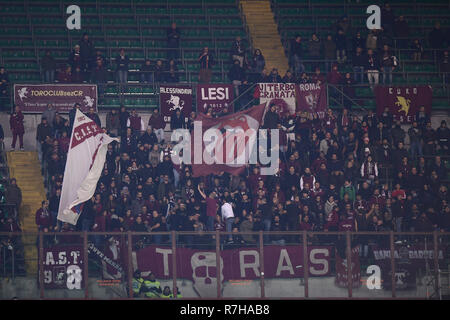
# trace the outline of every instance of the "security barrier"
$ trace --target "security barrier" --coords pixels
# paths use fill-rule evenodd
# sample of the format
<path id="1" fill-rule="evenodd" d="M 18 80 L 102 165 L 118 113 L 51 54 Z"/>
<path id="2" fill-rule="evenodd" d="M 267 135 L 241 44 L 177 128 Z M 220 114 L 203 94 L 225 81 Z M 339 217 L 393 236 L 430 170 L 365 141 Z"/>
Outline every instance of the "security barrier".
<path id="1" fill-rule="evenodd" d="M 261 232 L 158 232 L 144 233 L 126 232 L 118 233 L 70 232 L 26 234 L 16 233 L 0 233 L 0 299 L 164 299 L 168 298 L 187 299 L 438 299 L 448 299 L 448 279 L 444 279 L 450 264 L 450 233 L 436 232 L 432 233 L 356 232 Z M 37 257 L 32 260 L 24 252 L 35 246 Z"/>

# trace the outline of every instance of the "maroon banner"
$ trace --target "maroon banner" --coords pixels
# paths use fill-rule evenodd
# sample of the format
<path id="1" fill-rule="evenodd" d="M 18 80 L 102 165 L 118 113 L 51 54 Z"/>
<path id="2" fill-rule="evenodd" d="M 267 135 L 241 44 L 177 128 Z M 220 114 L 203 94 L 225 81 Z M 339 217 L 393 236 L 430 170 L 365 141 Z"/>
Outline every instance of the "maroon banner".
<path id="1" fill-rule="evenodd" d="M 406 247 L 404 246 L 396 246 L 394 250 L 394 256 L 395 260 L 400 259 L 406 259 L 420 267 L 424 267 L 426 260 L 433 261 L 434 257 L 434 251 L 431 243 L 426 251 L 424 245 L 418 245 Z M 373 251 L 375 260 L 379 261 L 384 260 L 390 260 L 390 248 L 380 248 L 376 247 Z M 439 246 L 438 251 L 438 259 L 444 259 L 443 247 Z"/>
<path id="2" fill-rule="evenodd" d="M 337 251 L 335 255 L 336 259 L 336 277 L 335 282 L 336 286 L 344 288 L 348 288 L 348 263 L 346 258 L 344 259 L 340 256 Z M 361 273 L 359 257 L 359 247 L 357 247 L 352 249 L 351 256 L 351 266 L 352 288 L 359 288 L 361 285 Z"/>
<path id="3" fill-rule="evenodd" d="M 416 245 L 410 246 L 406 244 L 395 245 L 394 251 L 395 273 L 395 287 L 399 290 L 406 290 L 416 287 L 416 275 L 420 268 L 424 272 L 427 261 L 431 269 L 434 268 L 434 255 L 433 244 L 431 243 L 426 250 L 424 245 Z M 379 265 L 381 269 L 381 275 L 384 289 L 391 289 L 392 277 L 390 253 L 390 249 L 375 247 L 373 251 L 375 260 L 375 264 Z M 438 249 L 438 260 L 443 260 L 445 247 L 439 246 Z"/>
<path id="4" fill-rule="evenodd" d="M 171 116 L 177 109 L 180 109 L 185 117 L 186 123 L 192 111 L 192 86 L 181 85 L 173 86 L 160 85 L 160 111 L 166 123 L 170 124 Z"/>
<path id="5" fill-rule="evenodd" d="M 104 247 L 100 248 L 96 247 L 95 244 L 91 243 L 88 244 L 88 251 L 91 256 L 97 258 L 101 263 L 103 267 L 103 279 L 122 279 L 125 275 L 126 269 L 127 253 L 127 249 L 123 242 L 124 241 L 120 241 L 114 237 L 108 239 L 108 241 Z"/>
<path id="6" fill-rule="evenodd" d="M 229 112 L 233 112 L 233 107 L 231 103 L 234 99 L 234 92 L 232 84 L 198 84 L 197 89 L 197 112 L 206 113 L 207 107 L 212 107 L 214 112 L 218 113 L 222 112 L 225 107 L 227 107 Z"/>
<path id="7" fill-rule="evenodd" d="M 264 278 L 302 278 L 304 274 L 303 246 L 264 246 Z M 260 261 L 258 248 L 236 248 L 238 249 L 221 250 L 220 265 L 221 280 L 225 281 L 232 280 L 245 280 L 260 279 Z M 186 248 L 177 248 L 177 278 L 188 279 L 196 281 L 200 278 L 216 278 L 216 252 L 212 250 L 197 250 Z M 149 246 L 136 252 L 136 267 L 143 273 L 153 272 L 158 279 L 170 279 L 172 275 L 172 249 L 168 247 Z M 309 276 L 327 276 L 330 272 L 330 256 L 332 248 L 328 246 L 308 246 Z"/>
<path id="8" fill-rule="evenodd" d="M 20 107 L 23 113 L 40 113 L 46 110 L 48 104 L 52 104 L 55 110 L 61 113 L 67 113 L 72 109 L 75 103 L 79 103 L 81 106 L 81 112 L 87 112 L 91 107 L 97 110 L 97 103 L 98 99 L 97 94 L 97 85 L 69 84 L 14 84 L 14 101 L 15 105 Z"/>
<path id="9" fill-rule="evenodd" d="M 393 114 L 395 121 L 399 120 L 403 123 L 410 123 L 416 120 L 416 114 L 422 106 L 425 107 L 425 112 L 429 115 L 431 114 L 432 102 L 432 88 L 429 86 L 403 86 L 399 87 L 383 86 L 377 86 L 375 89 L 376 102 L 377 108 L 377 115 L 381 115 L 384 111 L 385 108 L 388 108 L 390 113 Z"/>
<path id="10" fill-rule="evenodd" d="M 328 106 L 326 90 L 326 86 L 318 84 L 310 83 L 296 85 L 297 112 L 300 111 L 306 111 L 310 113 L 316 113 L 320 119 L 324 118 L 326 110 Z"/>
<path id="11" fill-rule="evenodd" d="M 205 176 L 212 173 L 223 172 L 227 172 L 233 175 L 239 175 L 245 169 L 245 165 L 248 164 L 248 156 L 257 145 L 257 134 L 265 108 L 265 103 L 237 113 L 217 118 L 210 118 L 200 112 L 194 122 L 194 130 L 191 134 L 192 152 L 191 151 L 193 175 L 194 177 Z M 203 134 L 209 129 L 217 129 L 222 135 L 217 141 L 213 141 L 207 144 L 203 140 Z M 201 122 L 201 129 L 196 129 L 195 123 Z M 210 159 L 206 163 L 205 158 L 205 152 Z M 247 137 L 244 133 L 250 133 Z M 226 149 L 231 146 L 231 150 Z M 249 151 L 247 154 L 246 149 Z"/>
<path id="12" fill-rule="evenodd" d="M 44 249 L 43 263 L 44 273 L 44 285 L 46 289 L 67 289 L 71 290 L 78 289 L 83 289 L 85 283 L 84 274 L 83 245 L 71 246 L 58 245 Z"/>

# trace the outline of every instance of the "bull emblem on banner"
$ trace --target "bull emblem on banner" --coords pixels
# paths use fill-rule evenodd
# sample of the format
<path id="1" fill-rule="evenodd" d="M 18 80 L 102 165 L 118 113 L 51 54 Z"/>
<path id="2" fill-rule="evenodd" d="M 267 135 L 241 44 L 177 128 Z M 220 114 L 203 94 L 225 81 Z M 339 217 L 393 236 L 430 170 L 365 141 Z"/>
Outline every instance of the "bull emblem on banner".
<path id="1" fill-rule="evenodd" d="M 24 87 L 18 90 L 19 99 L 20 97 L 21 101 L 25 98 L 27 98 L 26 94 L 27 95 L 28 94 L 27 87 Z"/>
<path id="2" fill-rule="evenodd" d="M 182 110 L 184 106 L 184 101 L 181 100 L 179 96 L 171 95 L 169 100 L 168 100 L 165 102 L 172 106 L 170 107 L 169 111 L 174 111 L 177 109 L 178 109 Z"/>
<path id="3" fill-rule="evenodd" d="M 86 95 L 83 102 L 86 103 L 84 104 L 90 108 L 93 107 L 94 103 L 94 98 L 87 96 Z"/>
<path id="4" fill-rule="evenodd" d="M 401 96 L 397 96 L 397 102 L 395 102 L 396 107 L 397 106 L 401 106 L 401 108 L 397 111 L 399 112 L 404 111 L 406 116 L 408 115 L 410 107 L 411 100 Z"/>
<path id="5" fill-rule="evenodd" d="M 306 103 L 307 103 L 311 110 L 314 110 L 316 108 L 318 101 L 318 95 L 313 95 L 311 92 L 309 95 L 305 96 Z"/>

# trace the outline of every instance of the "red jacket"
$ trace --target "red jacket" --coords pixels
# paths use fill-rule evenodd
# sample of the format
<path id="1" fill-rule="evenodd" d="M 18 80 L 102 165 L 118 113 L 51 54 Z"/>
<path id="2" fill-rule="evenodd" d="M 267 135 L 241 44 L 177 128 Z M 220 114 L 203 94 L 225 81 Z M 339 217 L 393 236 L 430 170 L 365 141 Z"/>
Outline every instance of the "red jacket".
<path id="1" fill-rule="evenodd" d="M 12 132 L 18 134 L 24 134 L 25 130 L 24 129 L 24 117 L 21 111 L 17 112 L 19 113 L 15 113 L 11 114 L 10 119 L 10 127 Z"/>
<path id="2" fill-rule="evenodd" d="M 145 200 L 145 205 L 147 206 L 148 212 L 153 212 L 155 210 L 159 212 L 160 208 L 159 202 L 155 200 L 156 201 Z"/>
<path id="3" fill-rule="evenodd" d="M 301 222 L 300 225 L 300 230 L 303 231 L 311 231 L 313 228 L 312 224 L 308 222 L 309 223 L 303 222 Z"/>
<path id="4" fill-rule="evenodd" d="M 20 232 L 22 231 L 16 221 L 10 222 L 12 223 L 7 222 L 3 225 L 2 230 L 4 232 Z"/>
<path id="5" fill-rule="evenodd" d="M 345 218 L 344 220 L 340 221 L 339 226 L 339 231 L 355 231 L 355 220 L 352 218 Z"/>
<path id="6" fill-rule="evenodd" d="M 338 71 L 334 70 L 329 73 L 328 73 L 327 77 L 327 81 L 328 83 L 336 85 L 340 83 L 342 79 L 342 77 L 340 73 Z"/>
<path id="7" fill-rule="evenodd" d="M 58 141 L 62 152 L 67 153 L 68 153 L 70 141 L 70 137 L 67 136 L 67 137 L 64 138 L 64 137 L 59 138 Z"/>
<path id="8" fill-rule="evenodd" d="M 106 232 L 106 229 L 107 217 L 102 214 L 98 214 L 95 218 L 94 226 L 92 229 L 92 231 L 97 232 Z"/>
<path id="9" fill-rule="evenodd" d="M 371 207 L 373 203 L 374 204 L 378 204 L 381 210 L 382 209 L 383 209 L 386 203 L 386 199 L 382 196 L 380 194 L 377 198 L 374 194 L 370 199 L 369 202 L 369 207 Z"/>
<path id="10" fill-rule="evenodd" d="M 45 227 L 49 227 L 51 224 L 51 219 L 49 211 L 44 211 L 43 208 L 39 208 L 36 212 L 35 219 L 37 225 L 40 226 Z"/>
<path id="11" fill-rule="evenodd" d="M 132 130 L 139 131 L 141 130 L 141 117 L 137 116 L 130 116 L 129 118 L 130 122 L 130 126 Z"/>
<path id="12" fill-rule="evenodd" d="M 339 216 L 337 212 L 335 210 L 331 210 L 326 219 L 326 223 L 324 227 L 324 229 L 329 230 L 330 227 L 337 227 L 338 225 L 339 220 Z"/>

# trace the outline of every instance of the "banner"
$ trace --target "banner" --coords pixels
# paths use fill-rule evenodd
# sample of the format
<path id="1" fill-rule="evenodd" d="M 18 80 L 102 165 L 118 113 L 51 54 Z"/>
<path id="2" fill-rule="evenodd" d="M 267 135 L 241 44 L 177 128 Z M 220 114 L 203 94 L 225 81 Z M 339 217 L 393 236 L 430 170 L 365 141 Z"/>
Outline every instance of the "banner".
<path id="1" fill-rule="evenodd" d="M 230 173 L 233 175 L 239 175 L 245 168 L 245 164 L 249 163 L 249 156 L 257 144 L 257 133 L 263 117 L 265 105 L 258 105 L 249 109 L 233 114 L 217 118 L 209 118 L 200 112 L 194 122 L 201 122 L 201 129 L 194 128 L 191 140 L 192 146 L 192 168 L 194 177 L 204 176 L 222 171 Z M 203 138 L 204 133 L 210 129 L 217 129 L 222 136 L 216 141 L 210 141 L 206 144 Z M 248 148 L 248 153 L 245 152 Z"/>
<path id="2" fill-rule="evenodd" d="M 111 138 L 93 121 L 78 109 L 75 116 L 65 170 L 58 215 L 58 220 L 76 225 L 78 219 L 82 210 L 83 203 L 90 199 L 94 194 L 98 180 L 102 172 L 106 157 L 107 145 L 113 141 L 120 141 L 116 138 Z"/>
<path id="3" fill-rule="evenodd" d="M 275 104 L 279 106 L 281 110 L 279 112 L 283 114 L 287 113 L 291 115 L 295 114 L 296 110 L 296 85 L 293 83 L 259 83 L 257 89 L 256 95 L 259 96 L 260 104 L 264 104 L 268 106 L 272 104 Z"/>
<path id="4" fill-rule="evenodd" d="M 344 288 L 348 288 L 348 263 L 346 257 L 344 259 L 340 256 L 337 251 L 335 255 L 336 259 L 336 277 L 335 282 L 336 286 Z M 352 288 L 359 288 L 361 285 L 361 273 L 359 257 L 359 247 L 354 247 L 351 252 L 351 266 Z"/>
<path id="5" fill-rule="evenodd" d="M 188 248 L 176 248 L 177 274 L 177 279 L 188 279 L 194 281 L 194 287 L 201 296 L 207 296 L 215 293 L 217 280 L 216 264 L 216 250 L 196 250 Z M 296 246 L 264 246 L 264 275 L 265 279 L 276 278 L 302 278 L 304 274 L 303 245 Z M 259 249 L 249 247 L 221 251 L 219 272 L 221 281 L 236 280 L 254 280 L 260 278 L 260 264 Z M 134 253 L 136 258 L 134 268 L 140 270 L 145 277 L 150 271 L 159 279 L 172 279 L 172 248 L 149 246 Z M 330 256 L 332 248 L 327 246 L 308 246 L 309 276 L 326 276 L 330 274 Z"/>
<path id="6" fill-rule="evenodd" d="M 170 125 L 171 116 L 176 109 L 180 109 L 185 117 L 186 123 L 192 111 L 192 90 L 191 86 L 182 85 L 172 86 L 160 85 L 160 111 L 166 123 Z"/>
<path id="7" fill-rule="evenodd" d="M 96 111 L 98 98 L 96 85 L 80 84 L 14 84 L 14 104 L 20 107 L 23 113 L 41 113 L 47 109 L 47 104 L 52 104 L 54 109 L 61 113 L 67 113 L 72 109 L 75 103 L 80 103 L 82 112 L 87 112 L 92 106 Z"/>
<path id="8" fill-rule="evenodd" d="M 311 83 L 302 84 L 296 85 L 297 111 L 305 111 L 314 114 L 314 113 L 318 115 L 319 119 L 323 119 L 325 117 L 325 113 L 328 106 L 326 89 L 326 85 L 323 85 Z"/>
<path id="9" fill-rule="evenodd" d="M 429 115 L 431 114 L 432 102 L 432 88 L 429 86 L 404 86 L 400 87 L 378 86 L 375 89 L 377 111 L 377 115 L 380 116 L 386 107 L 388 108 L 390 113 L 393 114 L 395 121 L 399 120 L 403 123 L 410 123 L 416 120 L 416 114 L 422 106 L 425 107 L 425 112 Z"/>
<path id="10" fill-rule="evenodd" d="M 88 252 L 96 256 L 101 261 L 103 268 L 103 279 L 122 279 L 125 273 L 123 268 L 121 264 L 123 263 L 123 249 L 119 242 L 114 239 L 109 239 L 104 252 L 98 248 L 92 243 L 88 243 Z"/>
<path id="11" fill-rule="evenodd" d="M 234 90 L 233 85 L 229 84 L 198 84 L 197 89 L 197 112 L 206 113 L 207 107 L 212 107 L 214 112 L 218 113 L 222 112 L 225 107 L 227 107 L 229 112 L 233 112 L 233 105 L 231 104 L 234 99 Z"/>
<path id="12" fill-rule="evenodd" d="M 416 287 L 416 275 L 420 268 L 423 275 L 425 272 L 427 262 L 432 269 L 434 266 L 434 252 L 432 243 L 425 251 L 424 245 L 418 245 L 410 246 L 406 244 L 398 245 L 396 243 L 394 250 L 395 272 L 395 283 L 396 289 L 401 290 L 411 289 Z M 391 289 L 392 278 L 390 252 L 390 248 L 374 248 L 373 252 L 375 260 L 375 264 L 379 265 L 381 269 L 381 275 L 383 283 L 383 288 L 387 290 Z M 444 260 L 444 249 L 439 245 L 438 252 L 438 260 Z"/>
<path id="13" fill-rule="evenodd" d="M 67 289 L 71 290 L 76 289 L 83 289 L 85 284 L 84 275 L 83 247 L 82 245 L 76 246 L 73 245 L 69 246 L 60 245 L 47 248 L 44 248 L 43 264 L 44 278 L 43 282 L 46 289 Z"/>

